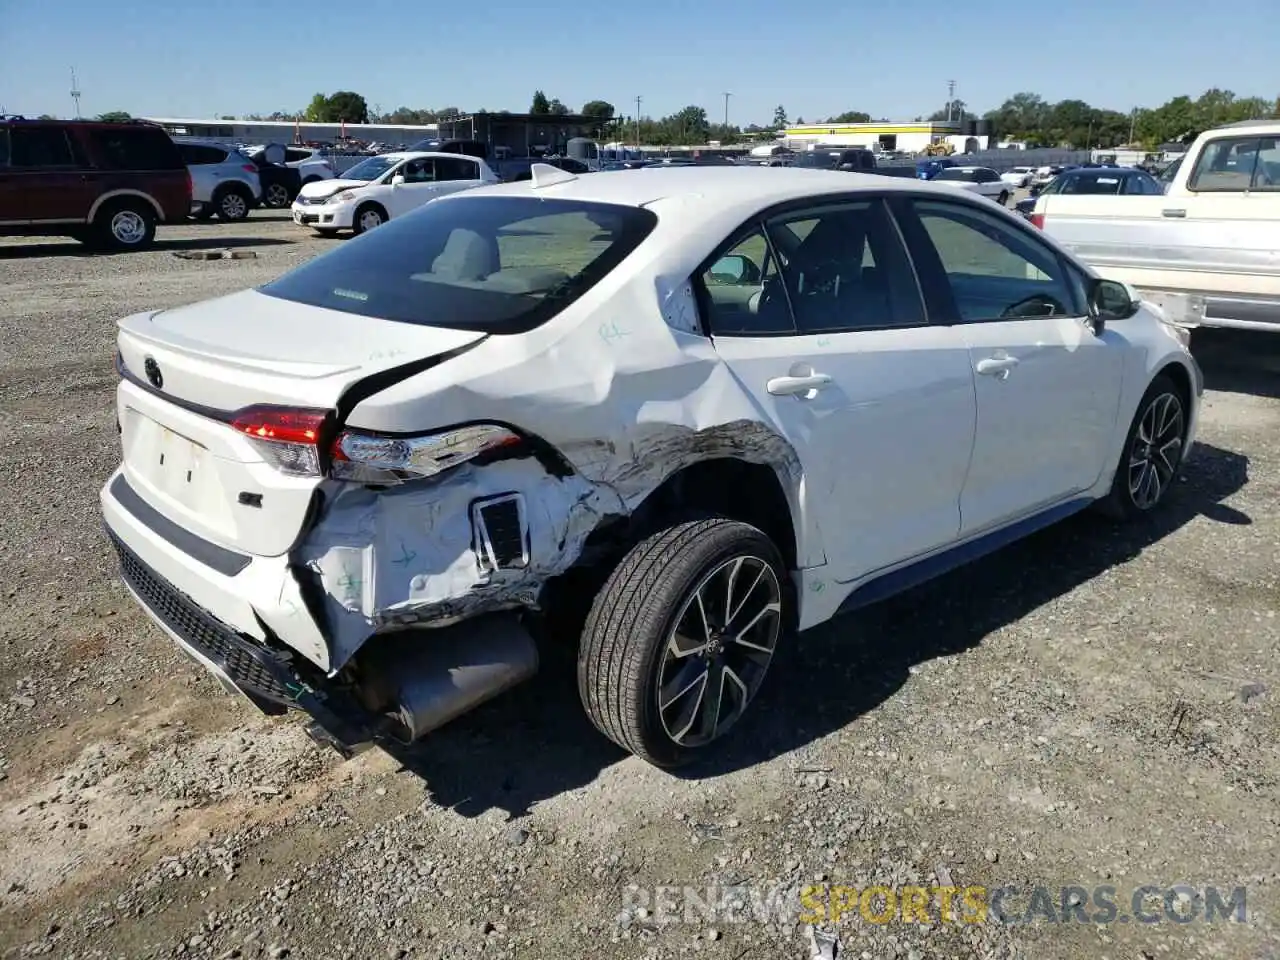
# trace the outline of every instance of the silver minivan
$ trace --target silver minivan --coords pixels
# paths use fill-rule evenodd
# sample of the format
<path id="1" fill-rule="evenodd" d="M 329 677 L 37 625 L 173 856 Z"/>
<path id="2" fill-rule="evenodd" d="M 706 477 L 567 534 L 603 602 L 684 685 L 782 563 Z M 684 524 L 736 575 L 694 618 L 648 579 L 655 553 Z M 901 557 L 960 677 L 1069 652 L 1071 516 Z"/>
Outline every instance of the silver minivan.
<path id="1" fill-rule="evenodd" d="M 216 142 L 184 139 L 176 142 L 191 175 L 192 187 L 192 214 L 198 219 L 207 220 L 214 216 L 227 221 L 245 220 L 252 209 L 261 203 L 262 189 L 257 166 L 245 155 L 236 149 Z"/>

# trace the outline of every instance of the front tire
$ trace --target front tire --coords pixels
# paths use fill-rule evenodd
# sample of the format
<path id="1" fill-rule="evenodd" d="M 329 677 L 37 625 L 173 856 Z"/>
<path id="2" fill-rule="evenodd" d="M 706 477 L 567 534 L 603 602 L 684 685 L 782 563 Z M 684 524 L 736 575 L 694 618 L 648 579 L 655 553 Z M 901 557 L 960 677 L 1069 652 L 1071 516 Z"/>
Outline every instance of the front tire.
<path id="1" fill-rule="evenodd" d="M 675 768 L 706 754 L 742 717 L 762 685 L 779 646 L 787 641 L 793 619 L 791 594 L 784 564 L 775 545 L 757 528 L 723 517 L 675 524 L 643 540 L 631 549 L 597 594 L 584 627 L 578 658 L 579 695 L 593 724 L 613 742 L 658 767 Z"/>
<path id="2" fill-rule="evenodd" d="M 1127 435 L 1110 493 L 1098 504 L 1104 513 L 1118 520 L 1126 520 L 1152 511 L 1164 500 L 1185 454 L 1188 414 L 1182 393 L 1168 375 L 1161 374 L 1154 378 L 1140 403 Z"/>
<path id="3" fill-rule="evenodd" d="M 366 203 L 357 208 L 354 212 L 352 220 L 353 232 L 357 236 L 384 224 L 389 218 L 385 210 L 377 203 Z"/>

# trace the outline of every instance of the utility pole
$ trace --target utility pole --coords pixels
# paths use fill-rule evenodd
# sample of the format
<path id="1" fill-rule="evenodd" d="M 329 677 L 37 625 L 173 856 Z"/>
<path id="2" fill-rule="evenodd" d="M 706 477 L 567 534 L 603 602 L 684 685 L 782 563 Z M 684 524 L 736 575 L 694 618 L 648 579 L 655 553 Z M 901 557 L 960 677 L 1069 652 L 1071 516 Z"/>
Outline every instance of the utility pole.
<path id="1" fill-rule="evenodd" d="M 1134 107 L 1131 112 L 1131 123 L 1128 141 L 1128 145 L 1132 146 L 1134 142 L 1134 138 L 1136 122 L 1136 116 L 1139 108 Z"/>
<path id="2" fill-rule="evenodd" d="M 729 100 L 732 95 L 729 91 L 723 94 L 725 103 L 724 114 L 724 125 L 727 129 L 729 125 Z"/>
<path id="3" fill-rule="evenodd" d="M 635 125 L 637 150 L 640 146 L 640 116 L 642 97 L 640 96 L 636 96 L 636 118 Z"/>
<path id="4" fill-rule="evenodd" d="M 74 102 L 75 114 L 76 120 L 81 118 L 80 102 L 81 92 L 76 81 L 75 69 L 71 67 L 71 89 L 70 94 Z"/>
<path id="5" fill-rule="evenodd" d="M 956 81 L 949 79 L 948 85 L 947 119 L 949 124 L 953 118 L 953 109 L 955 98 Z"/>

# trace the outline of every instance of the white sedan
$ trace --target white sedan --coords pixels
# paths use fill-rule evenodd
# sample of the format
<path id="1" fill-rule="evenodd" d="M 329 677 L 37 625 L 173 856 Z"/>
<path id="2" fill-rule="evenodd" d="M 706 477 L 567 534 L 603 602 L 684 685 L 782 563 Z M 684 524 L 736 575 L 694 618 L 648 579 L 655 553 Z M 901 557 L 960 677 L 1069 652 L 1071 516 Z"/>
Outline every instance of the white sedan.
<path id="1" fill-rule="evenodd" d="M 345 229 L 361 234 L 441 196 L 499 182 L 499 178 L 482 159 L 450 153 L 401 152 L 370 157 L 354 166 L 340 177 L 317 181 L 303 186 L 292 206 L 293 221 L 329 236 Z"/>
<path id="2" fill-rule="evenodd" d="M 1096 504 L 1117 519 L 1143 517 L 1177 494 L 1176 475 L 1195 438 L 1203 378 L 1178 332 L 1126 285 L 1103 279 L 1039 231 L 985 200 L 935 183 L 842 172 L 734 167 L 636 170 L 623 177 L 578 176 L 538 163 L 531 180 L 448 196 L 256 288 L 205 302 L 141 313 L 119 321 L 117 364 L 122 463 L 101 490 L 102 512 L 129 590 L 180 647 L 264 712 L 308 711 L 313 734 L 346 749 L 382 738 L 413 741 L 538 670 L 537 640 L 576 646 L 577 683 L 586 712 L 604 736 L 656 765 L 673 766 L 703 755 L 737 725 L 795 633 L 920 582 Z"/>
<path id="3" fill-rule="evenodd" d="M 939 172 L 933 181 L 964 189 L 968 191 L 994 200 L 1003 206 L 1009 201 L 1012 189 L 993 168 L 974 166 L 958 166 L 946 168 Z"/>
<path id="4" fill-rule="evenodd" d="M 1036 168 L 1028 166 L 1016 166 L 1001 174 L 1000 177 L 1003 182 L 1016 188 L 1025 188 L 1029 186 Z"/>

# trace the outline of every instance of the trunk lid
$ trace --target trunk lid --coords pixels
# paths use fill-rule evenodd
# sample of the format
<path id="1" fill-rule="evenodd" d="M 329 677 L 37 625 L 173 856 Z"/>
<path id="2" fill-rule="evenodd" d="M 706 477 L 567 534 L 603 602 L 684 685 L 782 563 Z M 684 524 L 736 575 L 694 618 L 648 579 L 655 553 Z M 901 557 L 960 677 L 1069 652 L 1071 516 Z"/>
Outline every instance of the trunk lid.
<path id="1" fill-rule="evenodd" d="M 122 380 L 117 396 L 126 477 L 139 496 L 166 517 L 206 539 L 246 553 L 273 557 L 287 551 L 301 533 L 321 478 L 288 475 L 275 468 L 245 434 L 231 425 L 232 413 L 261 403 L 313 410 L 335 409 L 345 391 L 370 376 L 418 366 L 484 339 L 481 333 L 394 322 L 294 303 L 251 290 L 194 305 L 127 317 L 119 323 L 120 362 L 130 376 Z"/>

